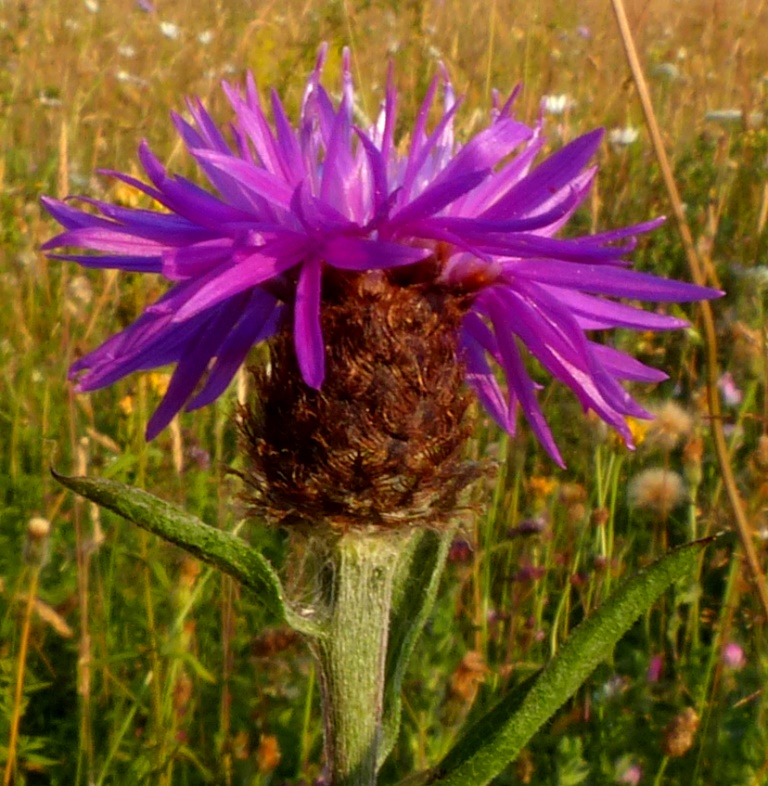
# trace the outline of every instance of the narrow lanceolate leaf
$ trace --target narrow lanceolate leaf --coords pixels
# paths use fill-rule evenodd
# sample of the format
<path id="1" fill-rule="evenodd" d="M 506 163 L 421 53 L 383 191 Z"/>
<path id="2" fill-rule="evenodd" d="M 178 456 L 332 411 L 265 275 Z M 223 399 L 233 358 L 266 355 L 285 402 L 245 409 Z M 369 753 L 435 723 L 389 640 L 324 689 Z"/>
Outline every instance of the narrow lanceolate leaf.
<path id="1" fill-rule="evenodd" d="M 317 635 L 321 633 L 317 625 L 297 615 L 287 604 L 279 578 L 270 564 L 261 554 L 235 535 L 210 526 L 182 509 L 144 491 L 112 480 L 89 477 L 68 477 L 52 472 L 55 478 L 65 486 L 91 501 L 116 513 L 143 528 L 184 549 L 196 557 L 231 576 L 256 595 L 271 612 L 301 632 Z"/>
<path id="2" fill-rule="evenodd" d="M 708 538 L 675 549 L 624 583 L 599 610 L 578 626 L 558 653 L 541 673 L 506 697 L 466 732 L 436 768 L 408 779 L 401 785 L 417 786 L 481 786 L 487 783 L 515 758 L 539 728 L 574 694 L 600 662 L 608 656 L 620 638 L 675 580 L 688 576 L 693 572 L 698 555 L 715 538 Z"/>
<path id="3" fill-rule="evenodd" d="M 379 751 L 379 767 L 383 763 L 395 744 L 399 732 L 402 706 L 401 687 L 404 674 L 418 638 L 433 606 L 455 527 L 451 527 L 442 532 L 424 529 L 415 532 L 408 542 L 408 555 L 401 555 L 399 569 L 394 581 L 388 641 L 385 685 L 382 742 Z"/>

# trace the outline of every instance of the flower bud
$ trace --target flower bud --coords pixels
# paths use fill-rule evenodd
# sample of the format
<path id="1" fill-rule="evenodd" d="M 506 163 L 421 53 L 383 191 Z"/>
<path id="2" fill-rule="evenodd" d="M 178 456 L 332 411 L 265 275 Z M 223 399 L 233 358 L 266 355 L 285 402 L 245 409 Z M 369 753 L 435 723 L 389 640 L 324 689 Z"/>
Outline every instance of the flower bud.
<path id="1" fill-rule="evenodd" d="M 41 568 L 48 562 L 50 555 L 50 535 L 51 527 L 50 523 L 47 519 L 40 517 L 34 517 L 29 520 L 27 527 L 26 536 L 23 548 L 23 559 L 29 565 Z"/>

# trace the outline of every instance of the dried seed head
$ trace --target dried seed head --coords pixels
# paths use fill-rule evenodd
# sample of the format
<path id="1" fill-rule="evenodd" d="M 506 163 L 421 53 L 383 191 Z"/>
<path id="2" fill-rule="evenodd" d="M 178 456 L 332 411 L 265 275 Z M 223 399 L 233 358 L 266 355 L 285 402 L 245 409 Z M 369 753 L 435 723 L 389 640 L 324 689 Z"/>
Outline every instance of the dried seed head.
<path id="1" fill-rule="evenodd" d="M 699 717 L 693 708 L 689 707 L 673 719 L 664 730 L 662 741 L 662 749 L 665 755 L 674 758 L 682 756 L 692 747 L 695 735 L 700 723 Z"/>
<path id="2" fill-rule="evenodd" d="M 270 628 L 264 631 L 254 639 L 251 645 L 251 653 L 254 658 L 273 658 L 292 647 L 294 647 L 299 639 L 299 634 L 295 631 L 287 627 L 280 628 Z"/>
<path id="3" fill-rule="evenodd" d="M 587 512 L 587 507 L 588 495 L 587 490 L 582 484 L 574 483 L 562 483 L 559 489 L 559 501 L 563 506 L 565 510 L 568 522 L 571 524 L 577 524 L 585 519 Z"/>
<path id="4" fill-rule="evenodd" d="M 652 468 L 643 471 L 633 478 L 629 485 L 628 494 L 630 506 L 649 510 L 665 518 L 670 514 L 672 510 L 685 500 L 685 488 L 682 479 L 678 473 L 661 468 Z"/>
<path id="5" fill-rule="evenodd" d="M 275 770 L 281 761 L 282 755 L 278 740 L 276 736 L 267 734 L 262 734 L 260 738 L 256 756 L 257 764 L 259 772 L 263 774 L 269 773 Z"/>
<path id="6" fill-rule="evenodd" d="M 535 768 L 533 756 L 529 750 L 525 749 L 519 755 L 515 764 L 515 772 L 518 779 L 522 784 L 531 784 L 535 773 Z"/>
<path id="7" fill-rule="evenodd" d="M 174 711 L 178 719 L 182 718 L 188 713 L 189 706 L 194 694 L 194 684 L 192 680 L 186 672 L 182 671 L 175 682 L 173 692 L 173 705 Z"/>
<path id="8" fill-rule="evenodd" d="M 183 556 L 180 568 L 179 583 L 181 587 L 188 591 L 193 589 L 196 583 L 202 569 L 201 563 L 193 557 L 187 555 Z"/>
<path id="9" fill-rule="evenodd" d="M 323 524 L 337 531 L 374 526 L 389 528 L 416 524 L 438 526 L 453 516 L 461 491 L 485 469 L 461 460 L 462 447 L 471 430 L 464 416 L 469 402 L 463 385 L 464 367 L 457 354 L 463 300 L 438 289 L 427 272 L 418 282 L 380 273 L 339 274 L 325 281 L 321 314 L 326 360 L 326 375 L 321 392 L 306 386 L 295 359 L 293 329 L 286 328 L 271 341 L 270 366 L 254 371 L 256 401 L 241 410 L 241 437 L 250 464 L 242 474 L 249 490 L 246 498 L 252 513 L 279 524 Z"/>
<path id="10" fill-rule="evenodd" d="M 451 695 L 456 697 L 467 703 L 471 703 L 475 698 L 479 683 L 484 682 L 486 677 L 490 672 L 481 653 L 474 651 L 469 651 L 463 658 L 451 677 L 449 689 Z"/>
<path id="11" fill-rule="evenodd" d="M 689 413 L 673 401 L 667 401 L 651 410 L 655 417 L 648 428 L 646 436 L 647 443 L 658 447 L 662 450 L 668 452 L 677 447 L 681 440 L 687 437 L 691 432 L 693 425 L 693 418 Z"/>
<path id="12" fill-rule="evenodd" d="M 761 478 L 768 476 L 768 435 L 764 434 L 759 437 L 757 448 L 750 457 L 750 465 L 754 475 Z"/>
<path id="13" fill-rule="evenodd" d="M 51 528 L 50 522 L 46 519 L 41 517 L 34 517 L 29 520 L 27 527 L 27 533 L 29 538 L 35 540 L 39 540 L 48 538 L 50 534 Z"/>
<path id="14" fill-rule="evenodd" d="M 481 653 L 474 651 L 468 651 L 451 676 L 446 695 L 445 701 L 441 709 L 441 722 L 448 726 L 454 726 L 465 718 L 476 698 L 479 686 L 484 681 L 490 672 Z"/>
<path id="15" fill-rule="evenodd" d="M 50 555 L 50 537 L 51 527 L 50 523 L 47 519 L 40 517 L 33 517 L 28 522 L 26 536 L 23 548 L 23 559 L 27 564 L 42 567 L 47 563 Z"/>

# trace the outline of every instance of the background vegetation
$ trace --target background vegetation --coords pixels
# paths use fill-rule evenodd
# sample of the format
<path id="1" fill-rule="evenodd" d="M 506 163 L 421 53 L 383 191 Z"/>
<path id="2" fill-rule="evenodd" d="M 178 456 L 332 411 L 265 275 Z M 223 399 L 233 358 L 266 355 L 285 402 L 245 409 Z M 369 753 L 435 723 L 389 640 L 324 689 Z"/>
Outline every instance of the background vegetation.
<path id="1" fill-rule="evenodd" d="M 298 784 L 321 778 L 321 738 L 315 678 L 307 652 L 235 585 L 126 523 L 71 497 L 50 478 L 49 466 L 71 474 L 88 472 L 144 486 L 259 545 L 279 565 L 285 536 L 240 519 L 235 479 L 224 468 L 238 464 L 232 419 L 236 388 L 207 410 L 183 416 L 149 446 L 141 434 L 168 378 L 163 374 L 136 376 L 94 395 L 75 396 L 65 378 L 70 362 L 132 319 L 163 290 L 163 283 L 46 260 L 38 248 L 56 229 L 39 205 L 39 195 L 81 193 L 139 205 L 138 196 L 95 172 L 100 167 L 136 172 L 135 153 L 141 137 L 178 172 L 193 173 L 171 129 L 169 110 L 183 111 L 185 96 L 200 96 L 224 124 L 229 118 L 219 84 L 253 70 L 259 89 L 276 88 L 295 112 L 320 41 L 331 42 L 327 82 L 336 85 L 341 46 L 352 45 L 361 116 L 376 113 L 389 60 L 394 62 L 405 129 L 441 59 L 466 100 L 458 119 L 462 135 L 484 125 L 493 87 L 506 94 L 522 80 L 519 117 L 534 120 L 546 95 L 547 128 L 553 147 L 600 124 L 611 131 L 600 153 L 601 174 L 590 203 L 573 224 L 580 231 L 633 223 L 670 211 L 607 0 L 426 0 L 297 0 L 262 2 L 223 0 L 194 8 L 178 0 L 130 3 L 107 0 L 0 2 L 0 682 L 0 771 L 5 770 L 12 727 L 20 720 L 15 784 Z M 478 712 L 546 661 L 569 631 L 626 574 L 676 543 L 730 526 L 730 516 L 709 442 L 696 309 L 691 309 L 692 328 L 674 335 L 617 336 L 616 342 L 670 373 L 670 381 L 639 395 L 660 413 L 655 424 L 635 424 L 640 449 L 631 454 L 578 408 L 568 392 L 550 383 L 542 395 L 570 468 L 560 472 L 527 433 L 510 442 L 480 415 L 473 452 L 499 459 L 499 477 L 476 494 L 480 511 L 454 546 L 442 596 L 406 679 L 404 730 L 384 773 L 391 780 L 434 762 L 469 713 Z M 762 0 L 645 0 L 627 5 L 697 245 L 729 296 L 715 305 L 721 344 L 722 392 L 733 464 L 760 554 L 768 549 L 768 410 L 765 319 L 768 194 L 768 36 L 768 13 Z M 677 588 L 642 621 L 498 784 L 759 784 L 768 782 L 765 622 L 734 546 L 708 551 L 697 582 Z M 644 240 L 635 258 L 642 269 L 686 279 L 685 258 L 673 225 Z M 51 550 L 38 581 L 26 558 L 39 547 Z M 41 536 L 36 516 L 52 523 L 51 537 Z M 22 696 L 15 696 L 20 663 L 26 667 Z"/>

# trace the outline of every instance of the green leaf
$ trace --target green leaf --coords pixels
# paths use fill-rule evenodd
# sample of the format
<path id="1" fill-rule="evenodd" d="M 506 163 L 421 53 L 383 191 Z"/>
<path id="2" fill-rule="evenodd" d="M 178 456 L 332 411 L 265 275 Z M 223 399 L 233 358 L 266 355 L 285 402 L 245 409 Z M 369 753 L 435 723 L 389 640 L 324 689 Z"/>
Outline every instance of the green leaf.
<path id="1" fill-rule="evenodd" d="M 416 643 L 435 601 L 440 580 L 450 545 L 456 528 L 450 527 L 444 531 L 419 530 L 414 532 L 408 544 L 408 553 L 399 557 L 400 563 L 398 572 L 394 579 L 386 664 L 382 743 L 379 750 L 378 763 L 380 767 L 395 745 L 399 731 L 402 707 L 401 689 L 403 677 Z"/>
<path id="2" fill-rule="evenodd" d="M 180 508 L 143 490 L 111 480 L 89 477 L 68 477 L 52 472 L 53 476 L 65 486 L 91 501 L 116 513 L 143 528 L 179 546 L 201 560 L 214 566 L 234 578 L 246 588 L 256 594 L 264 605 L 280 619 L 284 620 L 298 631 L 315 636 L 323 635 L 323 631 L 318 625 L 299 615 L 287 605 L 280 580 L 270 563 L 259 553 L 237 536 L 211 526 Z"/>
<path id="3" fill-rule="evenodd" d="M 620 638 L 675 580 L 687 577 L 695 570 L 698 554 L 716 538 L 708 538 L 675 549 L 624 583 L 596 612 L 577 627 L 558 653 L 540 674 L 503 699 L 466 732 L 436 768 L 407 779 L 401 783 L 411 786 L 458 786 L 486 784 L 514 759 L 535 733 L 576 691 L 600 662 L 609 655 Z"/>

